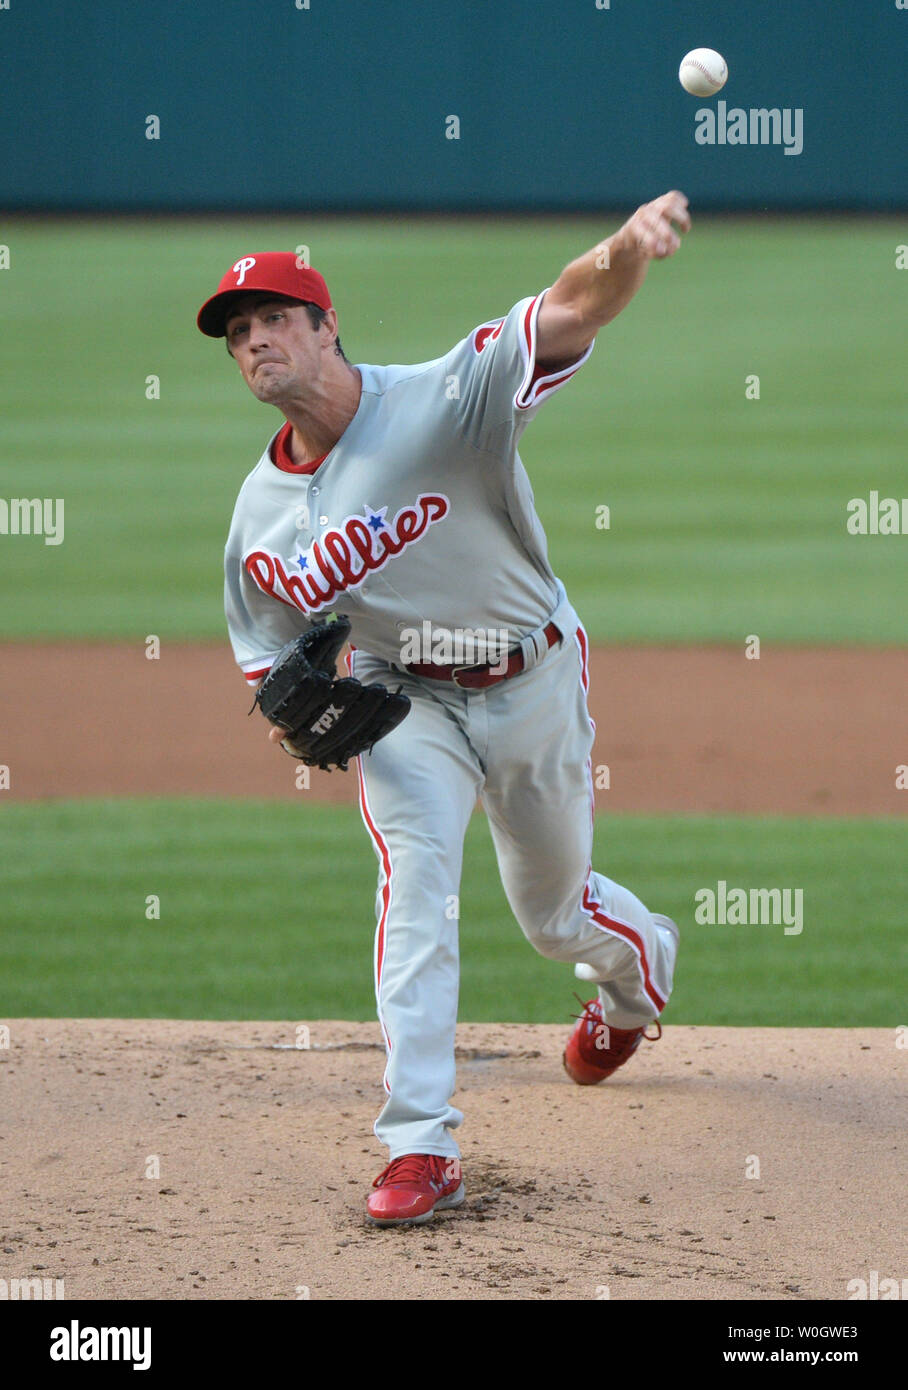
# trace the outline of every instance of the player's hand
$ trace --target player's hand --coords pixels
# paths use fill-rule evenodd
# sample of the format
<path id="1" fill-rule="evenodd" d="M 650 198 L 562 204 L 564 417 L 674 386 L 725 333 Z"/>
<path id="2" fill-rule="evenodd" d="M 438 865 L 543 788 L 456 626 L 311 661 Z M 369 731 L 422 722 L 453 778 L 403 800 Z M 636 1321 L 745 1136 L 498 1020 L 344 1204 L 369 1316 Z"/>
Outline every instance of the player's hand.
<path id="1" fill-rule="evenodd" d="M 279 746 L 282 741 L 287 735 L 287 730 L 275 724 L 269 723 L 269 728 L 268 737 L 269 741 Z M 252 686 L 253 690 L 257 692 L 263 683 L 262 679 L 258 679 Z"/>
<path id="2" fill-rule="evenodd" d="M 678 190 L 672 190 L 637 209 L 622 229 L 628 245 L 649 259 L 662 259 L 671 256 L 679 249 L 681 242 L 679 233 L 689 232 L 691 225 L 687 197 Z"/>

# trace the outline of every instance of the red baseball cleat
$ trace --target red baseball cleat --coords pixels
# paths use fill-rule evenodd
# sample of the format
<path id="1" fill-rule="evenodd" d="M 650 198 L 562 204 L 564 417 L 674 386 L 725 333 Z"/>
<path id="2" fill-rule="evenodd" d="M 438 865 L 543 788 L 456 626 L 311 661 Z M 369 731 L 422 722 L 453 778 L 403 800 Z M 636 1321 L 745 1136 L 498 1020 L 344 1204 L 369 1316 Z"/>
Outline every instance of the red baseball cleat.
<path id="1" fill-rule="evenodd" d="M 420 1224 L 429 1221 L 435 1212 L 458 1206 L 466 1199 L 459 1158 L 444 1156 L 420 1154 L 409 1154 L 391 1161 L 372 1184 L 377 1189 L 367 1200 L 367 1218 L 374 1224 L 386 1226 L 408 1223 Z"/>
<path id="2" fill-rule="evenodd" d="M 600 1000 L 596 998 L 583 1005 L 584 1010 L 570 1036 L 563 1054 L 563 1064 L 569 1076 L 579 1085 L 591 1085 L 599 1083 L 628 1061 L 644 1037 L 649 1041 L 657 1041 L 662 1035 L 661 1024 L 656 1020 L 658 1032 L 653 1036 L 646 1034 L 645 1028 L 619 1029 L 605 1024 Z"/>

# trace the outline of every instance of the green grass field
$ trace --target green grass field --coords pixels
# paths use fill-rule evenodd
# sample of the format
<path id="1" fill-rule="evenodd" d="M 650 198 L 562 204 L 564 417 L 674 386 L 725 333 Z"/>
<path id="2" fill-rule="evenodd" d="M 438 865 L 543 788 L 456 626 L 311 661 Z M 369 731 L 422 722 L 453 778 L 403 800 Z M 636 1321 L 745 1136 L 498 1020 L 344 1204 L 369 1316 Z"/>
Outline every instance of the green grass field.
<path id="1" fill-rule="evenodd" d="M 778 642 L 904 644 L 908 538 L 848 536 L 844 525 L 850 497 L 904 494 L 906 274 L 894 266 L 905 228 L 893 219 L 701 219 L 696 226 L 675 260 L 654 267 L 638 300 L 601 334 L 590 364 L 542 410 L 521 444 L 553 559 L 594 640 Z M 353 362 L 416 362 L 437 356 L 478 324 L 553 282 L 563 265 L 619 225 L 620 219 L 298 219 L 65 221 L 8 219 L 0 235 L 12 261 L 0 274 L 3 313 L 0 496 L 64 498 L 65 543 L 0 534 L 0 638 L 225 639 L 221 555 L 236 492 L 281 417 L 252 399 L 222 347 L 196 332 L 195 310 L 240 253 L 305 246 L 332 286 L 346 352 Z M 291 1018 L 370 1018 L 373 856 L 353 809 L 281 808 L 279 836 L 267 806 L 180 801 L 2 805 L 0 1014 Z M 597 865 L 684 926 L 683 966 L 667 1017 L 676 1023 L 888 1025 L 901 1021 L 907 857 L 899 821 L 601 818 Z M 564 1021 L 571 1006 L 572 971 L 540 959 L 523 940 L 503 899 L 484 822 L 471 827 L 464 887 L 462 1019 Z M 750 886 L 803 887 L 806 925 L 800 937 L 772 927 L 695 927 L 693 893 L 722 879 Z M 760 376 L 760 400 L 745 399 L 745 377 Z M 161 897 L 160 921 L 145 918 L 147 895 Z M 611 529 L 596 529 L 596 508 L 611 507 Z M 160 400 L 146 399 L 148 377 L 160 379 Z"/>
<path id="2" fill-rule="evenodd" d="M 904 228 L 894 220 L 699 220 L 676 259 L 654 267 L 638 300 L 601 334 L 590 364 L 539 414 L 521 447 L 550 541 L 550 555 L 595 640 L 736 640 L 754 631 L 765 641 L 901 643 L 906 635 L 904 600 L 908 543 L 903 537 L 848 537 L 845 504 L 854 496 L 905 494 L 904 330 L 908 276 L 894 267 Z M 332 286 L 346 351 L 353 361 L 418 361 L 437 356 L 477 324 L 554 281 L 563 265 L 618 225 L 619 217 L 597 220 L 257 219 L 99 223 L 12 219 L 2 229 L 12 265 L 2 273 L 4 418 L 0 456 L 0 497 L 63 497 L 66 540 L 52 548 L 33 537 L 0 537 L 0 636 L 223 637 L 221 570 L 223 545 L 236 491 L 281 417 L 249 394 L 221 346 L 196 332 L 194 314 L 229 263 L 248 250 L 305 246 Z M 745 376 L 760 376 L 761 400 L 745 400 Z M 595 529 L 596 506 L 611 507 L 611 530 Z M 146 377 L 160 378 L 160 400 L 146 400 Z"/>
<path id="3" fill-rule="evenodd" d="M 323 1017 L 374 1018 L 371 982 L 375 858 L 354 808 L 280 806 L 280 834 L 275 834 L 275 806 L 257 803 L 123 801 L 7 807 L 3 821 L 6 853 L 0 879 L 5 924 L 0 944 L 0 1016 L 98 1016 L 313 1020 Z M 683 934 L 683 968 L 665 1018 L 672 1023 L 811 1026 L 893 1026 L 903 1022 L 906 949 L 903 925 L 908 879 L 903 827 L 897 821 L 599 817 L 595 865 L 677 919 Z M 576 985 L 571 968 L 541 959 L 524 940 L 505 903 L 484 818 L 476 816 L 468 836 L 461 909 L 462 1020 L 567 1022 Z M 804 889 L 803 932 L 786 936 L 781 926 L 698 926 L 694 922 L 694 892 L 719 881 Z M 160 920 L 145 917 L 149 894 L 160 898 Z"/>

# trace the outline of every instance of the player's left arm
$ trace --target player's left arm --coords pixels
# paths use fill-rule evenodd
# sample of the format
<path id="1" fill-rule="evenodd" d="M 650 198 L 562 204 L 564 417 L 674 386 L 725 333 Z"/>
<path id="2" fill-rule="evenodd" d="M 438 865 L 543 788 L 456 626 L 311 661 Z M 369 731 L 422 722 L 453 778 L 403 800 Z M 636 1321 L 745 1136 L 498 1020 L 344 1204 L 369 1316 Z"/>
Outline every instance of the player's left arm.
<path id="1" fill-rule="evenodd" d="M 537 364 L 552 370 L 575 362 L 592 342 L 600 328 L 615 318 L 641 288 L 651 260 L 666 259 L 680 248 L 680 235 L 691 227 L 687 196 L 675 189 L 638 208 L 617 232 L 568 265 L 544 296 L 537 318 Z"/>

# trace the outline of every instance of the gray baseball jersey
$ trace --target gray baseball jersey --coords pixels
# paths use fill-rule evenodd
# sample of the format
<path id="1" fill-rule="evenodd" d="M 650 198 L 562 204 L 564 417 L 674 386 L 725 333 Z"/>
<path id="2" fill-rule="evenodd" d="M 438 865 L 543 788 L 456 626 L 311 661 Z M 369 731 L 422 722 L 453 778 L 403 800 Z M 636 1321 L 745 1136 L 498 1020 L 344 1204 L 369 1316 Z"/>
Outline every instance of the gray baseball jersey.
<path id="1" fill-rule="evenodd" d="M 564 600 L 564 590 L 551 570 L 529 480 L 518 453 L 519 436 L 540 407 L 589 358 L 593 344 L 571 367 L 546 375 L 535 367 L 535 335 L 542 294 L 519 301 L 505 318 L 480 325 L 443 357 L 413 366 L 358 365 L 363 391 L 353 420 L 313 475 L 285 472 L 271 461 L 275 435 L 239 493 L 226 550 L 226 614 L 235 657 L 251 682 L 268 669 L 282 646 L 312 622 L 338 610 L 351 618 L 353 644 L 388 661 L 401 661 L 401 629 L 509 631 L 515 641 L 544 627 Z"/>

